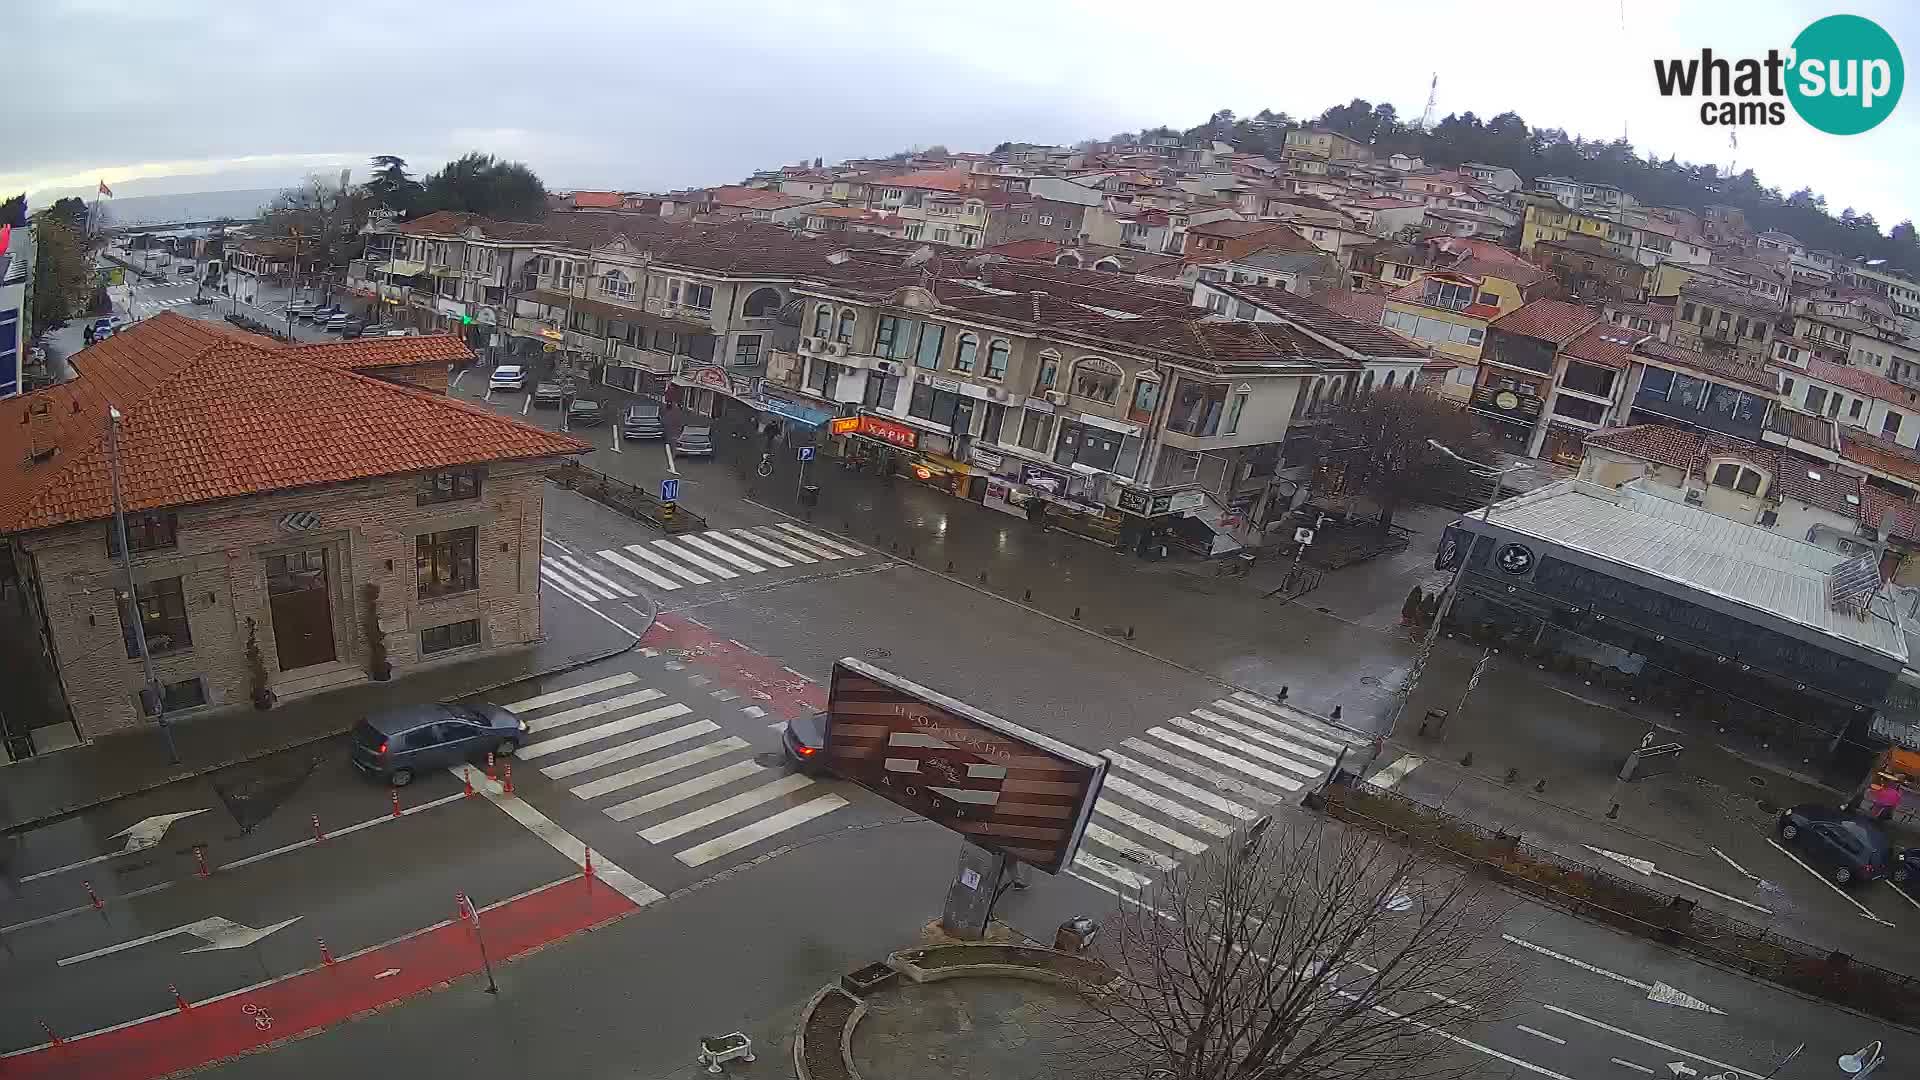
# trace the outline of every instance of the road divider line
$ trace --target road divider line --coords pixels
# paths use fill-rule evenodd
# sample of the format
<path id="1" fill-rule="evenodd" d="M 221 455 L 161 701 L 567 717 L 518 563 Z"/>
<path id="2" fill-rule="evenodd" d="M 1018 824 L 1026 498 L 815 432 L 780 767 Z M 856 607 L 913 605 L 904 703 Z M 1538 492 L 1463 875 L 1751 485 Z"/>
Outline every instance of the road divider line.
<path id="1" fill-rule="evenodd" d="M 1645 991 L 1649 1000 L 1724 1016 L 1724 1011 L 1663 982 L 1648 983 L 1597 966 L 1587 962 L 1511 935 L 1503 935 L 1503 939 L 1509 943 L 1561 961 L 1581 969 Z"/>
<path id="2" fill-rule="evenodd" d="M 1908 904 L 1920 911 L 1920 901 L 1917 901 L 1903 889 L 1890 881 L 1886 883 L 1888 888 Z"/>
<path id="3" fill-rule="evenodd" d="M 1625 1067 L 1646 1074 L 1653 1074 L 1656 1070 L 1619 1058 L 1615 1057 L 1609 1059 L 1611 1063 Z"/>
<path id="4" fill-rule="evenodd" d="M 1588 850 L 1618 863 L 1646 876 L 1657 876 L 1676 882 L 1705 893 L 1769 915 L 1773 914 L 1772 910 L 1756 903 L 1725 893 L 1659 869 L 1652 861 L 1631 856 L 1592 845 L 1582 845 Z"/>
<path id="5" fill-rule="evenodd" d="M 288 853 L 316 845 L 320 841 L 311 837 L 273 849 L 218 865 L 214 868 L 216 872 L 237 869 Z M 393 814 L 387 813 L 336 829 L 327 831 L 323 837 L 328 841 L 394 820 Z M 463 790 L 431 801 L 403 808 L 400 814 L 402 818 L 462 800 L 465 796 Z"/>
<path id="6" fill-rule="evenodd" d="M 1559 1045 L 1566 1045 L 1566 1040 L 1525 1025 L 1515 1024 L 1516 1028 L 1520 1031 Z"/>
<path id="7" fill-rule="evenodd" d="M 1758 876 L 1753 874 L 1718 848 L 1710 845 L 1710 850 L 1736 871 L 1751 880 L 1756 881 L 1760 880 Z"/>
<path id="8" fill-rule="evenodd" d="M 1682 1055 L 1754 1080 L 1767 1080 L 1761 1075 L 1718 1060 L 1658 1041 L 1552 1004 L 1542 1002 L 1541 1006 L 1550 1011 L 1635 1041 L 1672 1053 Z"/>
<path id="9" fill-rule="evenodd" d="M 1768 843 L 1838 895 L 1854 906 L 1863 917 L 1892 929 L 1895 924 L 1879 917 L 1859 901 L 1772 838 L 1767 837 Z"/>

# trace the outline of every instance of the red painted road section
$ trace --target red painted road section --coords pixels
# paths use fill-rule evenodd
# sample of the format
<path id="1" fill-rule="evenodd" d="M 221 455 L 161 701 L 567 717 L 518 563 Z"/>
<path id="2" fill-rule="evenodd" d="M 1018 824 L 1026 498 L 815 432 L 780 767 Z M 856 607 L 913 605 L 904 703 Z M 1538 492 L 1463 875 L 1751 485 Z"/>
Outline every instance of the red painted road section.
<path id="1" fill-rule="evenodd" d="M 740 694 L 742 705 L 759 705 L 777 719 L 790 719 L 827 708 L 827 689 L 786 669 L 774 660 L 743 647 L 684 616 L 667 615 L 665 628 L 657 621 L 643 638 L 643 644 L 689 664 L 720 686 Z"/>
<path id="2" fill-rule="evenodd" d="M 85 1077 L 95 1080 L 152 1080 L 240 1054 L 342 1022 L 364 1012 L 482 970 L 479 944 L 468 924 L 456 923 L 251 991 L 113 1031 L 0 1061 L 0 1078 Z M 574 878 L 481 913 L 481 931 L 495 966 L 538 946 L 639 910 L 618 892 L 591 878 Z M 156 987 L 156 1005 L 165 1001 L 165 987 Z M 398 972 L 383 979 L 374 977 L 391 968 Z"/>

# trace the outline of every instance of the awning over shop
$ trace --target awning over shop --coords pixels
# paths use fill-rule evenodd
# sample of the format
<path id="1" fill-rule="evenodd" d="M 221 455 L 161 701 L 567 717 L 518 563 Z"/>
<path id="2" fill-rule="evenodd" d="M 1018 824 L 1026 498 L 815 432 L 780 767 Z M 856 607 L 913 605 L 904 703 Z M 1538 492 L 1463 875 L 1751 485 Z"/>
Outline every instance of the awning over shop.
<path id="1" fill-rule="evenodd" d="M 376 264 L 373 269 L 387 273 L 392 276 L 407 277 L 419 275 L 427 271 L 424 263 L 401 260 L 394 260 L 386 263 Z"/>
<path id="2" fill-rule="evenodd" d="M 760 410 L 778 415 L 792 421 L 816 428 L 824 424 L 834 416 L 826 411 L 810 408 L 794 403 L 769 399 L 754 402 Z"/>

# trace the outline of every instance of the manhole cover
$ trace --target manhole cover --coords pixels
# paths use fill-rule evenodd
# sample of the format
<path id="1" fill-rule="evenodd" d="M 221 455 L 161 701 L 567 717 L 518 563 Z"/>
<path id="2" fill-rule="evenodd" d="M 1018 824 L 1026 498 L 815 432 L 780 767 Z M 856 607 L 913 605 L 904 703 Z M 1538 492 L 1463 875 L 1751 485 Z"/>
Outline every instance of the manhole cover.
<path id="1" fill-rule="evenodd" d="M 1764 787 L 1766 783 L 1765 778 L 1755 775 L 1747 778 L 1749 784 L 1755 787 Z"/>
<path id="2" fill-rule="evenodd" d="M 881 648 L 875 648 L 866 651 L 865 655 L 868 659 L 879 660 L 890 658 L 892 654 L 889 649 Z"/>

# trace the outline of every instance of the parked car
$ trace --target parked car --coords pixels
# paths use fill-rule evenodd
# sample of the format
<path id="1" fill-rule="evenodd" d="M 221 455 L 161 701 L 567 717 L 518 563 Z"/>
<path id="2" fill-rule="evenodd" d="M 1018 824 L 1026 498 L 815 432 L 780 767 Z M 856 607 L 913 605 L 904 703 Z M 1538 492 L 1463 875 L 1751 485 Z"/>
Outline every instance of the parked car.
<path id="1" fill-rule="evenodd" d="M 324 322 L 325 328 L 328 332 L 342 332 L 352 317 L 343 312 L 329 316 Z"/>
<path id="2" fill-rule="evenodd" d="M 191 276 L 195 269 L 193 265 L 188 263 L 183 263 L 178 268 L 176 273 L 180 276 Z"/>
<path id="3" fill-rule="evenodd" d="M 1920 848 L 1903 848 L 1894 850 L 1890 878 L 1911 893 L 1920 891 Z"/>
<path id="4" fill-rule="evenodd" d="M 544 381 L 536 384 L 532 397 L 532 405 L 540 407 L 558 407 L 562 400 L 563 396 L 560 383 Z"/>
<path id="5" fill-rule="evenodd" d="M 340 331 L 344 338 L 352 339 L 361 337 L 364 331 L 364 325 L 360 320 L 350 318 L 345 322 Z"/>
<path id="6" fill-rule="evenodd" d="M 621 421 L 621 434 L 628 439 L 664 439 L 666 434 L 662 406 L 654 403 L 633 403 L 624 409 Z"/>
<path id="7" fill-rule="evenodd" d="M 518 365 L 502 365 L 493 369 L 488 381 L 488 390 L 495 392 L 522 392 L 525 388 L 525 369 Z"/>
<path id="8" fill-rule="evenodd" d="M 711 436 L 711 428 L 706 426 L 683 427 L 673 443 L 674 449 L 683 455 L 694 456 L 711 456 L 714 452 Z"/>
<path id="9" fill-rule="evenodd" d="M 318 305 L 314 302 L 297 300 L 288 303 L 284 306 L 283 311 L 298 316 L 317 309 Z"/>
<path id="10" fill-rule="evenodd" d="M 1892 861 L 1890 844 L 1884 832 L 1871 820 L 1826 805 L 1804 804 L 1784 811 L 1778 819 L 1777 830 L 1783 842 L 1798 849 L 1815 868 L 1827 871 L 1836 883 L 1844 885 L 1859 881 L 1871 881 L 1888 875 Z"/>
<path id="11" fill-rule="evenodd" d="M 456 766 L 483 753 L 510 754 L 528 738 L 528 724 L 509 710 L 493 705 L 464 706 L 441 703 L 396 707 L 364 717 L 353 729 L 350 758 L 355 767 L 392 785 L 405 786 L 421 771 Z"/>
<path id="12" fill-rule="evenodd" d="M 600 402 L 585 398 L 576 398 L 568 405 L 567 413 L 570 424 L 585 426 L 597 426 L 604 422 L 605 418 Z"/>
<path id="13" fill-rule="evenodd" d="M 825 771 L 825 757 L 826 713 L 810 713 L 788 720 L 782 727 L 782 747 L 786 761 L 801 773 L 816 775 Z"/>

